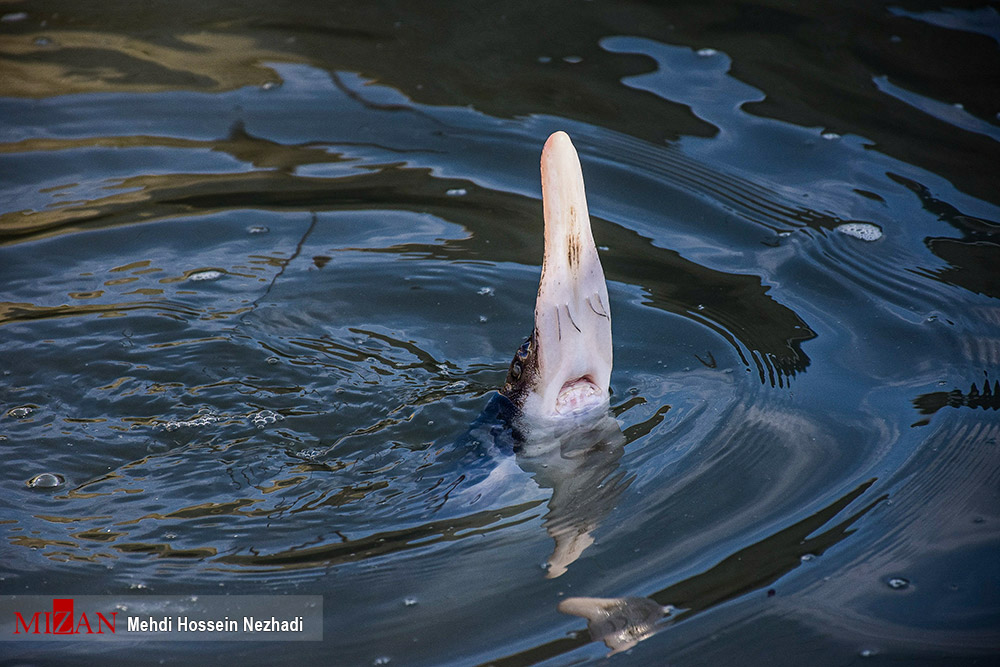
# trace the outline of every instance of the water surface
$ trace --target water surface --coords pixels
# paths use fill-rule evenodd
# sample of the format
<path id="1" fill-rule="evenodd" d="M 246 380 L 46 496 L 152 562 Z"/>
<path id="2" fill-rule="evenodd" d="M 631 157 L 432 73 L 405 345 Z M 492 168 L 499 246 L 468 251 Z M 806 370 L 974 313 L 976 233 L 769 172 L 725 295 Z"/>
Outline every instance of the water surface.
<path id="1" fill-rule="evenodd" d="M 1000 14 L 986 4 L 756 3 L 461 3 L 262 3 L 105 3 L 99 12 L 62 2 L 10 3 L 0 26 L 0 300 L 1 594 L 323 594 L 323 643 L 213 645 L 212 652 L 260 665 L 294 656 L 301 664 L 498 664 L 665 663 L 909 664 L 986 661 L 1000 646 L 1000 419 L 1000 179 Z M 546 136 L 567 130 L 581 153 L 596 238 L 609 284 L 615 343 L 611 422 L 553 451 L 513 451 L 487 409 L 515 349 L 530 328 L 542 252 L 538 156 Z M 203 661 L 204 644 L 169 643 L 127 647 L 6 644 L 3 657 L 22 663 L 77 663 L 82 652 L 141 663 Z"/>

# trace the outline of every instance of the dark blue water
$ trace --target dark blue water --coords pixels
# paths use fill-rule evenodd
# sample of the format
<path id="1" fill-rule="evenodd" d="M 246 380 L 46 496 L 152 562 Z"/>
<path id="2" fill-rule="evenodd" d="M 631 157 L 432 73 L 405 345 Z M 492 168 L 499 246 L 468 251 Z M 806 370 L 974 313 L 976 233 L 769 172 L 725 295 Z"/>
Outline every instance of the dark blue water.
<path id="1" fill-rule="evenodd" d="M 188 664 L 235 658 L 245 664 L 564 665 L 604 661 L 637 664 L 988 664 L 1000 649 L 1000 12 L 987 3 L 750 3 L 252 3 L 9 3 L 0 35 L 0 595 L 323 594 L 324 642 L 288 644 L 0 644 L 0 656 L 12 664 L 118 662 Z M 551 446 L 514 451 L 482 414 L 531 324 L 542 252 L 538 159 L 543 141 L 553 130 L 567 130 L 579 150 L 612 306 L 615 349 L 611 422 Z"/>

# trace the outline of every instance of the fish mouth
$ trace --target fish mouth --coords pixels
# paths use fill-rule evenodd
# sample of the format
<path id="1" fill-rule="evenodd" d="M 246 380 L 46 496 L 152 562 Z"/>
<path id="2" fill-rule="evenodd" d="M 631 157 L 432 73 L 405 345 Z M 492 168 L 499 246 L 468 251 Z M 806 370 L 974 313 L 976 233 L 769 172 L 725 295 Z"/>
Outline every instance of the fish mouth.
<path id="1" fill-rule="evenodd" d="M 602 391 L 598 385 L 588 376 L 564 382 L 556 398 L 555 410 L 556 414 L 573 414 L 587 411 L 596 403 L 604 402 L 607 397 L 607 391 Z"/>
<path id="2" fill-rule="evenodd" d="M 544 257 L 535 308 L 534 342 L 537 359 L 536 382 L 529 411 L 554 416 L 580 413 L 608 403 L 612 356 L 610 306 L 605 278 L 592 233 L 581 166 L 574 146 L 566 132 L 555 132 L 547 141 L 542 153 L 541 168 L 544 217 Z"/>

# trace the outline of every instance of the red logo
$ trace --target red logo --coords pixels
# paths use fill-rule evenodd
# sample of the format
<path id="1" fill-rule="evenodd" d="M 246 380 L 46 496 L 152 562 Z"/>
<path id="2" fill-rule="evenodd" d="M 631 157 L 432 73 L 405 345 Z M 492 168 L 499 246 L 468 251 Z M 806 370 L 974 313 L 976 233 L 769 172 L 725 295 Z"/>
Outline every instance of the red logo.
<path id="1" fill-rule="evenodd" d="M 110 622 L 107 616 L 99 612 L 95 612 L 94 617 L 88 618 L 87 613 L 81 612 L 78 617 L 74 613 L 74 599 L 70 598 L 53 599 L 53 606 L 52 611 L 36 612 L 26 620 L 20 612 L 15 612 L 15 623 L 14 634 L 46 634 L 63 635 L 86 634 L 105 634 L 105 630 L 114 635 L 117 612 L 110 612 Z"/>

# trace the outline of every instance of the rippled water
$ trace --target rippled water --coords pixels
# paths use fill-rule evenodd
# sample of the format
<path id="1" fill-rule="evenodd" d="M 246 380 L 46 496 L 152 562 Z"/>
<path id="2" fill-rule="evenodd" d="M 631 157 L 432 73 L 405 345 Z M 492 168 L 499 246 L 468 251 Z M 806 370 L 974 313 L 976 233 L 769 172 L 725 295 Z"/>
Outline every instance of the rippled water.
<path id="1" fill-rule="evenodd" d="M 990 5 L 759 2 L 754 4 L 526 3 L 227 4 L 103 3 L 100 15 L 71 2 L 7 3 L 0 26 L 0 443 L 2 450 L 0 593 L 9 594 L 321 593 L 325 601 L 325 640 L 299 644 L 214 644 L 211 651 L 257 665 L 295 657 L 300 664 L 577 664 L 605 659 L 641 664 L 922 662 L 985 660 L 1000 648 L 1000 173 L 1000 14 Z M 547 134 L 567 130 L 580 152 L 614 315 L 613 423 L 520 450 L 502 438 L 489 402 L 530 322 L 542 253 L 538 155 Z M 204 661 L 204 644 L 171 643 L 119 649 L 6 644 L 0 653 L 22 662 L 74 662 L 85 652 L 152 663 Z"/>

